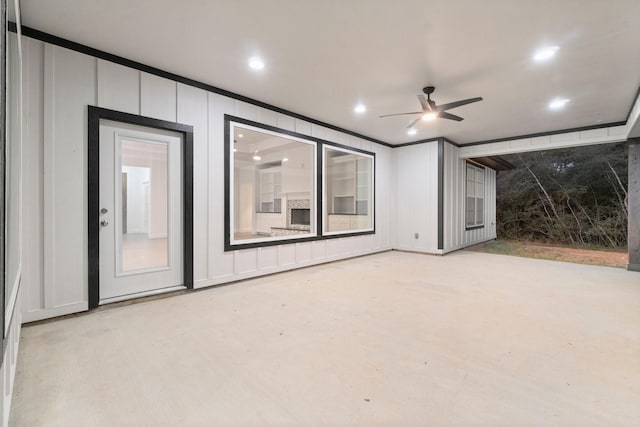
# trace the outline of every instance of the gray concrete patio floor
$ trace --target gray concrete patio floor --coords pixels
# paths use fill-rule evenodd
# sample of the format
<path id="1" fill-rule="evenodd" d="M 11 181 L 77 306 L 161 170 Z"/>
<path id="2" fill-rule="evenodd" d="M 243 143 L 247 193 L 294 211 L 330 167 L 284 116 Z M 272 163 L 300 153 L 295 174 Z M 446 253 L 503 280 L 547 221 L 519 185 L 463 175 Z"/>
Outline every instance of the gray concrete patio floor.
<path id="1" fill-rule="evenodd" d="M 640 275 L 626 270 L 461 251 L 442 257 L 393 251 L 275 275 L 208 290 L 100 311 L 91 314 L 23 328 L 10 426 L 378 426 L 623 425 L 640 426 Z"/>

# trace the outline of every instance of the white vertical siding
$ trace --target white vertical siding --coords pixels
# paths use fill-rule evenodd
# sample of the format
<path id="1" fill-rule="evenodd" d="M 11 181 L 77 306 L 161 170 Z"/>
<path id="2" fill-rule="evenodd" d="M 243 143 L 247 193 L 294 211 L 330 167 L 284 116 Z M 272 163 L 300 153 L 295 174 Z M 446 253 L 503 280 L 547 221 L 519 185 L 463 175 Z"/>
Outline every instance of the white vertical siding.
<path id="1" fill-rule="evenodd" d="M 394 249 L 407 250 L 430 253 L 439 253 L 437 248 L 438 208 L 438 142 L 431 142 L 423 144 L 408 146 L 395 149 L 396 153 L 396 205 L 394 222 L 396 226 L 396 232 Z"/>
<path id="2" fill-rule="evenodd" d="M 98 82 L 97 105 L 102 108 L 110 109 L 124 112 L 132 114 L 140 114 L 140 71 L 125 67 L 121 65 L 98 59 L 97 64 Z"/>
<path id="3" fill-rule="evenodd" d="M 25 321 L 31 321 L 86 310 L 88 265 L 87 254 L 87 104 L 193 125 L 194 132 L 194 286 L 199 288 L 328 261 L 391 249 L 392 243 L 390 202 L 396 189 L 392 149 L 270 110 L 155 76 L 52 45 L 25 38 L 25 56 L 30 64 L 23 73 L 29 100 L 25 110 L 28 116 L 26 148 L 30 157 L 42 162 L 40 167 L 33 166 L 29 192 L 25 201 L 30 214 L 27 220 L 32 228 L 28 255 L 33 261 L 25 294 Z M 361 147 L 376 153 L 375 181 L 376 234 L 229 252 L 224 252 L 224 114 L 229 114 L 355 147 Z"/>
<path id="4" fill-rule="evenodd" d="M 208 167 L 209 148 L 208 139 L 208 97 L 206 91 L 178 83 L 177 92 L 177 121 L 181 123 L 188 122 L 193 125 L 194 132 L 193 137 L 194 141 L 193 148 L 194 170 L 207 171 Z M 207 258 L 208 248 L 209 225 L 207 216 L 209 195 L 208 194 L 208 180 L 203 179 L 193 181 L 193 224 L 195 232 L 193 236 L 194 252 L 194 281 L 196 285 L 201 282 L 205 282 L 208 278 L 209 267 Z"/>
<path id="5" fill-rule="evenodd" d="M 45 184 L 44 215 L 44 250 L 45 286 L 44 292 L 45 304 L 58 308 L 68 307 L 72 311 L 86 308 L 87 288 L 77 284 L 86 283 L 88 271 L 87 260 L 87 116 L 87 105 L 95 105 L 97 89 L 96 84 L 96 62 L 94 58 L 65 49 L 45 44 L 44 83 L 44 180 Z"/>
<path id="6" fill-rule="evenodd" d="M 24 196 L 23 203 L 29 208 L 24 209 L 24 253 L 30 255 L 25 257 L 22 286 L 23 309 L 43 306 L 44 302 L 43 274 L 44 264 L 44 220 L 42 214 L 44 210 L 44 192 L 45 184 L 43 178 L 44 156 L 43 137 L 43 111 L 42 107 L 43 89 L 42 69 L 44 58 L 44 43 L 27 38 L 23 38 L 23 66 L 24 80 L 31 84 L 25 84 L 23 90 L 23 106 L 25 113 L 23 121 L 24 151 Z"/>
<path id="7" fill-rule="evenodd" d="M 485 167 L 485 190 L 484 213 L 485 223 L 484 227 L 471 230 L 465 230 L 465 180 L 466 160 L 459 155 L 460 148 L 445 142 L 444 149 L 444 253 L 459 249 L 480 242 L 496 238 L 496 226 L 495 222 L 496 214 L 496 171 Z"/>

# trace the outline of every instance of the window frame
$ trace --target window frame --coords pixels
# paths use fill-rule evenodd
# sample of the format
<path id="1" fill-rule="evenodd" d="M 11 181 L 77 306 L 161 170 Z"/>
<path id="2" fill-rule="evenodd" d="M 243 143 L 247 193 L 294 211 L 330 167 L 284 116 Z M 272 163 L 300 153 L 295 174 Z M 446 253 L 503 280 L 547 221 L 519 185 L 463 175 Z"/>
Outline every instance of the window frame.
<path id="1" fill-rule="evenodd" d="M 480 229 L 485 227 L 485 217 L 484 213 L 486 197 L 485 191 L 486 181 L 486 167 L 477 165 L 477 164 L 467 161 L 465 162 L 464 187 L 464 218 L 465 230 L 471 230 Z M 481 171 L 483 175 L 482 188 L 482 197 L 478 197 L 475 193 L 476 184 L 478 184 L 474 176 L 474 193 L 472 197 L 474 198 L 474 224 L 470 225 L 467 222 L 467 205 L 469 197 L 468 190 L 468 173 L 470 167 L 475 171 Z M 481 198 L 483 201 L 483 210 L 482 221 L 478 223 L 478 211 L 477 200 Z"/>
<path id="2" fill-rule="evenodd" d="M 338 146 L 331 144 L 325 144 L 322 148 L 323 169 L 322 170 L 322 194 L 324 201 L 322 205 L 323 236 L 341 236 L 354 233 L 363 233 L 375 231 L 375 153 L 369 153 L 348 147 Z M 328 174 L 324 173 L 327 165 L 327 149 L 361 156 L 371 161 L 371 168 L 369 172 L 372 189 L 369 193 L 371 197 L 369 201 L 368 209 L 371 213 L 371 226 L 367 228 L 352 230 L 328 231 L 328 224 L 325 223 L 325 217 L 328 223 L 329 207 L 327 189 L 328 189 L 327 182 Z M 355 192 L 354 196 L 355 210 L 354 214 L 342 214 L 345 215 L 361 215 L 357 213 L 357 158 L 355 158 L 356 166 L 354 179 L 355 181 Z"/>
<path id="3" fill-rule="evenodd" d="M 375 153 L 288 130 L 242 118 L 228 114 L 224 114 L 224 225 L 224 252 L 237 250 L 300 243 L 338 238 L 376 234 L 375 219 Z M 316 223 L 314 236 L 305 235 L 301 237 L 291 236 L 284 236 L 280 239 L 270 238 L 264 241 L 258 241 L 252 240 L 246 243 L 234 241 L 232 237 L 233 194 L 232 179 L 231 175 L 233 146 L 233 128 L 232 124 L 262 132 L 265 131 L 282 137 L 315 143 L 316 149 L 314 154 L 315 158 L 314 190 L 315 196 L 311 202 L 315 204 L 315 214 L 310 219 Z M 324 164 L 323 160 L 324 146 L 328 146 L 346 150 L 359 154 L 371 156 L 372 160 L 372 201 L 371 205 L 372 213 L 372 228 L 365 231 L 351 231 L 328 235 L 323 233 L 324 192 L 323 188 Z"/>

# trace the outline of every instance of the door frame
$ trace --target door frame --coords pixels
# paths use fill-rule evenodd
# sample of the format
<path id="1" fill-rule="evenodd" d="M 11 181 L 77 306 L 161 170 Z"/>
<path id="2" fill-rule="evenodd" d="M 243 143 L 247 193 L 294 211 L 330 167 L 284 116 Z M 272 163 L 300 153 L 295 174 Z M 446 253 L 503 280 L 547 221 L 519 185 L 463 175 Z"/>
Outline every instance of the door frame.
<path id="1" fill-rule="evenodd" d="M 89 105 L 88 110 L 88 253 L 88 301 L 89 309 L 98 308 L 100 299 L 100 267 L 99 238 L 100 196 L 99 192 L 100 162 L 99 150 L 100 146 L 100 120 L 107 120 L 162 130 L 171 131 L 182 134 L 183 222 L 183 285 L 188 289 L 193 289 L 193 126 L 97 107 Z"/>

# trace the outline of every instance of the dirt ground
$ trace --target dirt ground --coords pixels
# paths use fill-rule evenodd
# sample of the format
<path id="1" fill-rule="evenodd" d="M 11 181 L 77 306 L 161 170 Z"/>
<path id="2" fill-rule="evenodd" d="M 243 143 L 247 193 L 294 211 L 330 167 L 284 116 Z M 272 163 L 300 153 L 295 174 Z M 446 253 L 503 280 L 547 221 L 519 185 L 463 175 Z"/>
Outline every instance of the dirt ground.
<path id="1" fill-rule="evenodd" d="M 473 251 L 517 256 L 562 261 L 584 264 L 599 265 L 622 268 L 626 268 L 628 263 L 628 256 L 627 252 L 596 250 L 566 247 L 547 245 L 536 243 L 513 241 L 495 240 L 470 247 L 467 249 Z"/>

